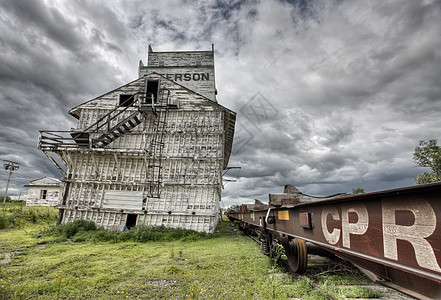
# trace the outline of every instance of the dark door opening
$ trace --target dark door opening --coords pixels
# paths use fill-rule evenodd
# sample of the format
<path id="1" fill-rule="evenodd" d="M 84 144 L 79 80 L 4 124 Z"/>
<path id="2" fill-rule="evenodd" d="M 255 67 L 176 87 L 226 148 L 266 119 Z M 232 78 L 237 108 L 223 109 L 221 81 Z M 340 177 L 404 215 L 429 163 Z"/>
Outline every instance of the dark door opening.
<path id="1" fill-rule="evenodd" d="M 153 100 L 153 103 L 157 103 L 159 94 L 158 92 L 159 90 L 159 80 L 147 80 L 146 97 L 146 103 L 151 105 Z"/>
<path id="2" fill-rule="evenodd" d="M 126 224 L 126 228 L 129 229 L 135 226 L 136 226 L 137 218 L 137 214 L 128 214 L 127 217 Z"/>

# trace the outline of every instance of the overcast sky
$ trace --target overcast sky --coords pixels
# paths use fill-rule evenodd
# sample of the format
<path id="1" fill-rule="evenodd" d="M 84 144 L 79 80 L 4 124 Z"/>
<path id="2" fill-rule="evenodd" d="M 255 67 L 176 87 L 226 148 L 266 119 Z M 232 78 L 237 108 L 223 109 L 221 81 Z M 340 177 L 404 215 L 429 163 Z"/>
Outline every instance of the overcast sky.
<path id="1" fill-rule="evenodd" d="M 210 50 L 213 42 L 215 46 L 216 83 L 219 103 L 237 112 L 236 139 L 229 165 L 242 167 L 236 183 L 228 183 L 223 192 L 224 206 L 260 199 L 266 201 L 270 192 L 282 192 L 284 184 L 293 184 L 306 194 L 323 195 L 350 191 L 358 187 L 373 191 L 412 185 L 414 178 L 425 170 L 416 166 L 412 159 L 412 153 L 419 140 L 438 139 L 441 143 L 441 1 L 328 1 L 161 1 L 1 0 L 0 5 L 0 159 L 20 162 L 22 167 L 12 175 L 9 194 L 15 196 L 28 191 L 22 185 L 46 175 L 58 178 L 62 176 L 37 147 L 39 130 L 69 130 L 76 125 L 76 120 L 67 113 L 70 108 L 137 78 L 138 61 L 146 62 L 148 44 L 156 51 L 185 50 Z M 8 173 L 4 168 L 0 172 L 0 194 L 4 194 Z"/>

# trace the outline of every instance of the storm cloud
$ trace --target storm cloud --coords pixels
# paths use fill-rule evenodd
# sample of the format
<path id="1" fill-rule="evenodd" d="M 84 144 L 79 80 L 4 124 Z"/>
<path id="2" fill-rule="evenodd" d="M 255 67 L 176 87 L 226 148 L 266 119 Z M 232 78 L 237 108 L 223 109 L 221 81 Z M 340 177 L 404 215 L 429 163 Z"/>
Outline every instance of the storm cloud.
<path id="1" fill-rule="evenodd" d="M 266 200 L 269 192 L 281 192 L 285 184 L 293 184 L 305 193 L 320 195 L 348 192 L 357 187 L 370 191 L 413 185 L 413 178 L 423 171 L 412 160 L 412 153 L 419 140 L 440 139 L 441 116 L 441 1 L 388 1 L 193 1 L 175 0 L 151 2 L 141 1 L 42 1 L 4 0 L 0 5 L 0 93 L 1 109 L 0 158 L 20 162 L 21 168 L 13 174 L 9 194 L 15 196 L 26 191 L 23 185 L 34 179 L 44 176 L 61 177 L 60 173 L 37 148 L 38 130 L 68 130 L 76 124 L 75 119 L 67 114 L 70 108 L 135 79 L 139 60 L 146 61 L 148 44 L 156 51 L 185 50 L 208 50 L 215 44 L 216 83 L 219 103 L 237 112 L 236 135 L 230 165 L 242 167 L 228 174 L 238 182 L 228 182 L 223 192 L 224 205 L 252 201 L 256 198 Z M 0 174 L 0 188 L 4 191 L 8 173 L 4 169 Z"/>

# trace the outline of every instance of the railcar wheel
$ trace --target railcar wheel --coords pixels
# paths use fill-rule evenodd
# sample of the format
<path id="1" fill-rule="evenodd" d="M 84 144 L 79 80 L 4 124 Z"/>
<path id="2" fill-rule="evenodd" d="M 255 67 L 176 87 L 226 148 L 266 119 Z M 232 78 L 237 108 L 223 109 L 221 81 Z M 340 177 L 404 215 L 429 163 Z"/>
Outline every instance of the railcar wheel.
<path id="1" fill-rule="evenodd" d="M 293 272 L 300 273 L 300 274 L 305 272 L 307 267 L 307 251 L 306 242 L 301 239 L 296 238 L 290 240 L 286 247 L 285 251 L 286 257 L 287 255 L 288 264 L 290 268 Z"/>
<path id="2" fill-rule="evenodd" d="M 262 240 L 262 252 L 266 255 L 270 256 L 271 258 L 271 249 L 272 239 L 271 234 L 268 233 L 260 235 L 262 236 L 261 242 Z"/>
<path id="3" fill-rule="evenodd" d="M 261 241 L 261 245 L 262 253 L 266 255 L 269 255 L 270 253 L 270 246 L 269 242 L 267 238 L 265 238 L 265 239 Z"/>

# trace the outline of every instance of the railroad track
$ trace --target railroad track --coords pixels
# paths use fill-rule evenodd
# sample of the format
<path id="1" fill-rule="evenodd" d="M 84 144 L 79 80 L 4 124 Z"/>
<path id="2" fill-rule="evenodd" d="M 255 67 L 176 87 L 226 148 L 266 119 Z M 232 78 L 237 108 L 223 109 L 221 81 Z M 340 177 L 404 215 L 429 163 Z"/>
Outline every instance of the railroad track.
<path id="1" fill-rule="evenodd" d="M 300 275 L 294 272 L 290 269 L 287 261 L 286 258 L 280 258 L 278 261 L 279 264 L 283 266 L 287 273 L 288 272 L 290 274 L 293 279 L 293 280 L 297 280 L 300 276 L 304 276 L 310 279 L 312 279 L 311 278 L 305 275 Z M 336 300 L 336 299 L 332 297 L 332 296 L 325 292 L 316 284 L 311 280 L 310 282 L 312 286 L 316 289 L 320 291 L 320 293 L 324 294 L 327 299 L 330 300 Z M 251 239 L 260 245 L 261 245 L 261 242 L 255 237 L 251 235 L 248 235 Z"/>
<path id="2" fill-rule="evenodd" d="M 304 277 L 308 278 L 308 280 L 312 287 L 329 300 L 339 300 L 315 282 L 322 273 L 325 277 L 327 273 L 334 275 L 342 275 L 353 274 L 358 278 L 360 278 L 360 284 L 342 284 L 337 286 L 340 289 L 359 288 L 368 289 L 381 294 L 382 296 L 375 298 L 369 298 L 373 299 L 404 300 L 411 300 L 415 298 L 406 295 L 389 287 L 381 285 L 377 283 L 370 282 L 368 278 L 363 275 L 356 267 L 345 261 L 336 257 L 332 258 L 308 254 L 308 260 L 310 264 L 308 272 L 301 275 L 292 271 L 285 256 L 281 256 L 277 263 L 282 266 L 287 273 L 291 276 L 294 281 Z M 247 234 L 248 237 L 261 246 L 261 241 L 255 236 Z M 235 231 L 239 232 L 239 230 L 235 228 Z"/>

